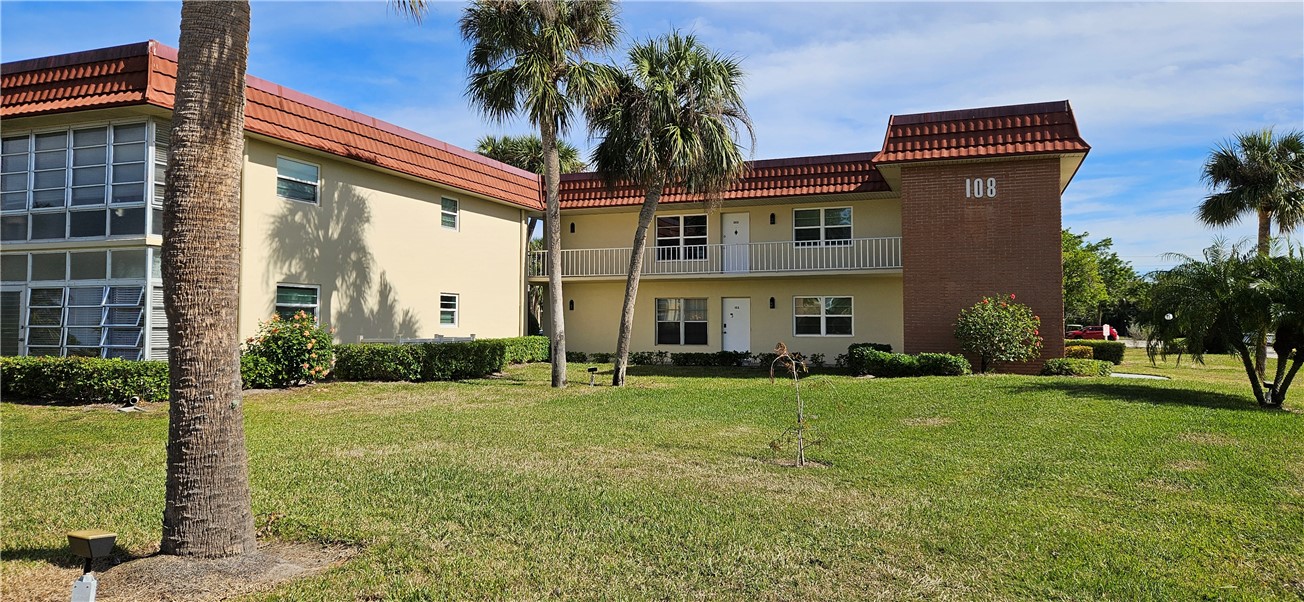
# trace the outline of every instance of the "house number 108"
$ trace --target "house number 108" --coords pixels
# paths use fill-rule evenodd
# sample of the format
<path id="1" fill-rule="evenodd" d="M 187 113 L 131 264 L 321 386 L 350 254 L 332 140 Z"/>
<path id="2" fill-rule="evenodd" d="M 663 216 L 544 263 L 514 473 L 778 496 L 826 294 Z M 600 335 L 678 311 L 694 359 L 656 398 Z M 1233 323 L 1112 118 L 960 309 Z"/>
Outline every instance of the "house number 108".
<path id="1" fill-rule="evenodd" d="M 965 194 L 966 198 L 994 198 L 997 194 L 997 187 L 996 178 L 990 177 L 985 179 L 981 178 L 965 178 Z"/>

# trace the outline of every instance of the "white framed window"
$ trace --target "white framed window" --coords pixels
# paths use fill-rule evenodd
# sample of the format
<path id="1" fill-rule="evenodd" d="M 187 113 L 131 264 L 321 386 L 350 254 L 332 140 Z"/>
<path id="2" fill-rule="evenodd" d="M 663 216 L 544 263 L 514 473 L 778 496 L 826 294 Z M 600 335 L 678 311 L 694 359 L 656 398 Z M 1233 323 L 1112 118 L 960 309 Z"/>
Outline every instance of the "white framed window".
<path id="1" fill-rule="evenodd" d="M 275 313 L 285 319 L 290 319 L 300 311 L 305 311 L 315 318 L 319 318 L 319 286 L 315 285 L 291 284 L 278 284 L 276 288 Z"/>
<path id="2" fill-rule="evenodd" d="M 794 316 L 794 336 L 853 336 L 853 298 L 849 296 L 798 296 L 793 298 Z"/>
<path id="3" fill-rule="evenodd" d="M 439 318 L 441 327 L 457 327 L 459 323 L 459 295 L 451 293 L 440 293 L 440 305 Z"/>
<path id="4" fill-rule="evenodd" d="M 708 345 L 707 310 L 707 298 L 657 298 L 655 302 L 656 338 L 656 345 Z"/>
<path id="5" fill-rule="evenodd" d="M 460 226 L 459 201 L 448 197 L 443 197 L 441 200 L 441 226 L 447 229 L 458 230 Z"/>
<path id="6" fill-rule="evenodd" d="M 661 216 L 656 217 L 656 257 L 657 261 L 680 260 L 705 260 L 708 236 L 707 215 L 683 215 Z"/>
<path id="7" fill-rule="evenodd" d="M 313 164 L 277 156 L 277 196 L 288 200 L 313 204 L 319 204 L 319 166 Z"/>
<path id="8" fill-rule="evenodd" d="M 840 207 L 836 208 L 793 209 L 793 240 L 797 246 L 845 246 L 851 244 L 852 232 L 852 207 Z"/>

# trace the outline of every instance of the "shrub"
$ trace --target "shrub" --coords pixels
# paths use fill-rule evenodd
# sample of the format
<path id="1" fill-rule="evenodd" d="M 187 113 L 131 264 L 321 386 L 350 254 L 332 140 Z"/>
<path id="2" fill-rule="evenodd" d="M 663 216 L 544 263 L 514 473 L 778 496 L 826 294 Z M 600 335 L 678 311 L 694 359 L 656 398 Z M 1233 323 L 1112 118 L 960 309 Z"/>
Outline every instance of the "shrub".
<path id="1" fill-rule="evenodd" d="M 1073 340 L 1071 344 L 1075 346 L 1091 347 L 1094 359 L 1108 361 L 1116 365 L 1121 364 L 1124 358 L 1126 347 L 1125 343 L 1117 341 L 1093 340 Z"/>
<path id="2" fill-rule="evenodd" d="M 335 346 L 336 362 L 333 374 L 335 378 L 345 381 L 421 381 L 422 357 L 423 353 L 420 347 L 413 345 L 402 345 L 379 343 L 367 344 L 343 344 Z"/>
<path id="3" fill-rule="evenodd" d="M 38 401 L 84 403 L 108 402 L 121 403 L 134 396 L 146 401 L 162 401 L 167 399 L 169 390 L 167 362 L 71 357 L 2 357 L 0 361 L 0 392 L 5 398 Z"/>
<path id="4" fill-rule="evenodd" d="M 505 350 L 506 346 L 502 341 L 490 339 L 457 343 L 426 343 L 419 345 L 422 357 L 420 379 L 426 381 L 458 380 L 481 377 L 501 371 L 504 365 Z"/>
<path id="5" fill-rule="evenodd" d="M 655 352 L 631 352 L 629 356 L 629 363 L 632 365 L 658 365 L 662 363 L 662 358 Z"/>
<path id="6" fill-rule="evenodd" d="M 717 366 L 742 366 L 744 362 L 751 358 L 751 353 L 743 351 L 721 351 L 714 354 Z"/>
<path id="7" fill-rule="evenodd" d="M 566 358 L 568 363 L 582 363 L 588 361 L 588 353 L 577 351 L 566 351 Z"/>
<path id="8" fill-rule="evenodd" d="M 1073 344 L 1065 347 L 1064 358 L 1075 359 L 1094 359 L 1093 349 L 1090 346 Z"/>
<path id="9" fill-rule="evenodd" d="M 839 368 L 849 368 L 849 354 L 838 354 L 835 358 L 835 366 Z"/>
<path id="10" fill-rule="evenodd" d="M 815 353 L 810 356 L 810 364 L 814 367 L 818 368 L 822 368 L 826 366 L 825 354 L 819 353 Z"/>
<path id="11" fill-rule="evenodd" d="M 703 352 L 686 352 L 682 353 L 671 353 L 670 357 L 672 365 L 679 366 L 712 366 L 717 365 L 717 359 L 716 354 Z"/>
<path id="12" fill-rule="evenodd" d="M 765 367 L 771 366 L 779 356 L 773 352 L 767 353 L 758 353 L 751 356 L 760 366 Z M 788 356 L 790 360 L 803 364 L 806 364 L 806 357 L 802 353 L 794 351 L 789 351 Z"/>
<path id="13" fill-rule="evenodd" d="M 600 353 L 595 353 L 589 354 L 588 358 L 591 363 L 612 363 L 614 358 L 615 353 L 598 352 Z"/>
<path id="14" fill-rule="evenodd" d="M 274 379 L 275 370 L 271 363 L 260 356 L 242 352 L 240 359 L 241 365 L 242 389 L 268 389 L 277 386 Z"/>
<path id="15" fill-rule="evenodd" d="M 275 387 L 283 387 L 310 383 L 329 374 L 333 364 L 332 335 L 318 323 L 315 317 L 302 310 L 287 319 L 275 314 L 269 321 L 260 322 L 257 336 L 246 339 L 246 353 L 266 359 L 272 368 L 271 380 Z"/>
<path id="16" fill-rule="evenodd" d="M 980 371 L 987 372 L 994 362 L 1025 362 L 1038 358 L 1044 341 L 1039 334 L 1040 319 L 1028 306 L 1014 302 L 1015 294 L 993 297 L 985 297 L 977 304 L 960 312 L 954 333 L 964 350 L 980 357 Z"/>
<path id="17" fill-rule="evenodd" d="M 867 343 L 853 343 L 848 348 L 848 355 L 852 354 L 855 350 L 865 348 L 871 349 L 887 353 L 892 353 L 892 348 L 890 344 L 866 342 Z"/>
<path id="18" fill-rule="evenodd" d="M 961 376 L 971 373 L 971 366 L 969 361 L 961 355 L 953 354 L 929 353 L 921 353 L 916 355 L 920 376 Z"/>
<path id="19" fill-rule="evenodd" d="M 895 354 L 868 347 L 860 347 L 851 352 L 851 366 L 855 374 L 860 375 L 868 374 L 877 377 L 910 377 L 919 375 L 919 361 L 913 356 L 902 354 Z"/>
<path id="20" fill-rule="evenodd" d="M 1048 359 L 1041 370 L 1041 375 L 1050 376 L 1075 376 L 1084 377 L 1109 376 L 1112 372 L 1112 366 L 1110 362 L 1101 360 L 1064 358 Z"/>
<path id="21" fill-rule="evenodd" d="M 506 344 L 505 355 L 505 362 L 512 364 L 518 364 L 536 362 L 545 362 L 550 360 L 550 339 L 545 336 L 525 336 L 495 339 Z"/>

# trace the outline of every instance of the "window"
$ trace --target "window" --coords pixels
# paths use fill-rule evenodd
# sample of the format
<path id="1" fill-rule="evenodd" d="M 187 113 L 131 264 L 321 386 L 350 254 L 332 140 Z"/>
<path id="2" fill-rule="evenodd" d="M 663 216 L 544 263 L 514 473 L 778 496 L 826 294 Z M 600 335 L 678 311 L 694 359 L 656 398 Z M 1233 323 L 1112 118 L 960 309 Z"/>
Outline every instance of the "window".
<path id="1" fill-rule="evenodd" d="M 147 199 L 146 183 L 150 176 L 149 153 L 150 124 L 139 122 L 38 132 L 5 138 L 0 143 L 0 211 L 29 213 L 0 217 L 0 238 L 6 241 L 51 240 L 70 238 L 103 238 L 107 236 L 141 236 L 146 232 L 144 210 L 133 205 L 143 206 Z M 163 171 L 154 172 L 155 180 L 163 177 Z M 166 159 L 154 156 L 156 166 Z"/>
<path id="2" fill-rule="evenodd" d="M 277 161 L 277 196 L 289 200 L 314 204 L 318 204 L 319 170 L 318 166 L 278 156 Z"/>
<path id="3" fill-rule="evenodd" d="M 794 297 L 794 336 L 853 336 L 853 297 L 820 297 Z"/>
<path id="4" fill-rule="evenodd" d="M 794 209 L 794 241 L 797 246 L 843 246 L 851 244 L 852 232 L 852 208 Z"/>
<path id="5" fill-rule="evenodd" d="M 300 311 L 304 311 L 314 317 L 318 317 L 319 291 L 318 286 L 304 285 L 278 285 L 276 291 L 275 312 L 284 319 L 290 319 Z"/>
<path id="6" fill-rule="evenodd" d="M 456 327 L 458 324 L 458 315 L 459 295 L 455 294 L 441 293 L 440 298 L 440 307 L 439 318 L 441 327 Z"/>
<path id="7" fill-rule="evenodd" d="M 676 260 L 705 260 L 707 239 L 707 215 L 677 215 L 656 217 L 656 257 L 657 261 Z"/>
<path id="8" fill-rule="evenodd" d="M 667 299 L 657 298 L 656 303 L 656 345 L 707 345 L 707 298 L 691 299 Z"/>
<path id="9" fill-rule="evenodd" d="M 441 199 L 441 225 L 445 228 L 457 230 L 459 227 L 459 204 L 457 200 L 446 197 Z"/>

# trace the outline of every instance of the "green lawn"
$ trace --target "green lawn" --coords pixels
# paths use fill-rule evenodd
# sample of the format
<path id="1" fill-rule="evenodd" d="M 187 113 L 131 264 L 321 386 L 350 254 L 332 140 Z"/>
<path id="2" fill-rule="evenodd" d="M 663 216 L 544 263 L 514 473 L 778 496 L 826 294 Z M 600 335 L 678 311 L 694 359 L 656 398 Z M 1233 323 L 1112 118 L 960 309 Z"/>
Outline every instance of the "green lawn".
<path id="1" fill-rule="evenodd" d="M 255 512 L 270 538 L 356 544 L 361 553 L 341 567 L 281 587 L 256 599 L 417 600 L 449 598 L 728 599 L 1298 599 L 1304 596 L 1304 390 L 1295 393 L 1294 412 L 1259 411 L 1226 358 L 1210 358 L 1209 366 L 1176 368 L 1130 360 L 1120 371 L 1167 373 L 1173 381 L 1002 376 L 884 380 L 814 375 L 802 387 L 824 441 L 808 454 L 826 466 L 800 469 L 782 465 L 768 446 L 792 419 L 791 385 L 769 383 L 760 369 L 633 369 L 627 389 L 578 385 L 561 392 L 547 388 L 547 366 L 511 367 L 503 377 L 457 384 L 331 384 L 247 396 L 246 412 Z M 156 548 L 163 504 L 165 410 L 126 415 L 101 408 L 41 407 L 0 403 L 3 490 L 0 502 L 0 575 L 12 576 L 50 562 L 67 562 L 63 532 L 85 525 L 114 529 L 126 553 L 145 554 Z M 572 382 L 588 381 L 578 365 Z"/>

